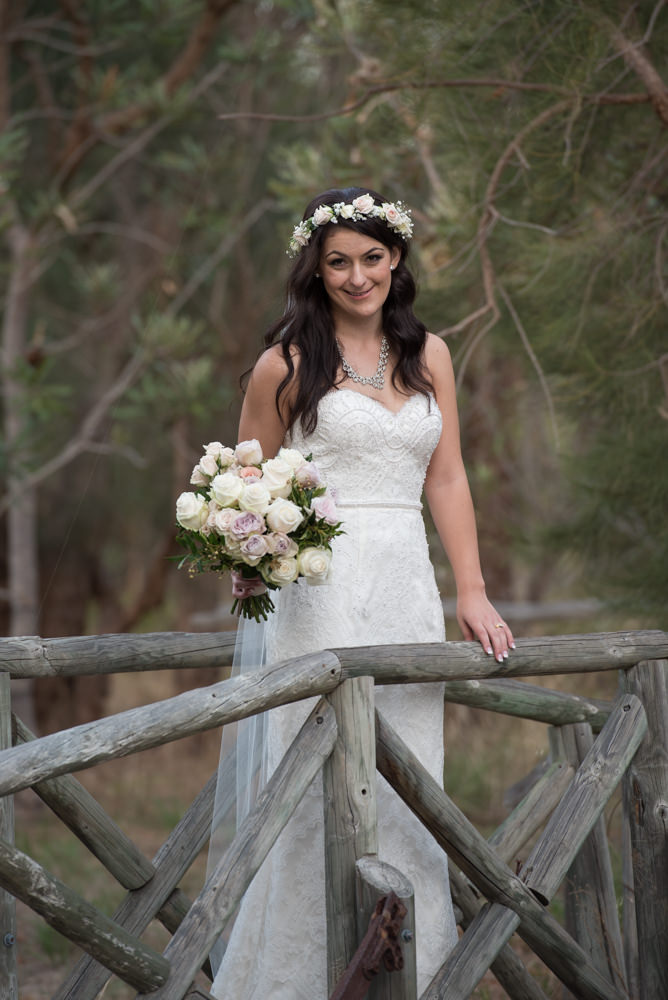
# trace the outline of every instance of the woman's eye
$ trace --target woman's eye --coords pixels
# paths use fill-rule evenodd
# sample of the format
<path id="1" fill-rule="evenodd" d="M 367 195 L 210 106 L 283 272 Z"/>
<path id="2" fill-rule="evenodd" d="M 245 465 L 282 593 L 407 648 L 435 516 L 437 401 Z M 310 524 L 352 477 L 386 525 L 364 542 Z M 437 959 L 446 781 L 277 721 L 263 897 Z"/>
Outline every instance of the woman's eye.
<path id="1" fill-rule="evenodd" d="M 383 259 L 381 254 L 371 254 L 366 258 L 367 262 L 371 263 L 375 263 Z"/>

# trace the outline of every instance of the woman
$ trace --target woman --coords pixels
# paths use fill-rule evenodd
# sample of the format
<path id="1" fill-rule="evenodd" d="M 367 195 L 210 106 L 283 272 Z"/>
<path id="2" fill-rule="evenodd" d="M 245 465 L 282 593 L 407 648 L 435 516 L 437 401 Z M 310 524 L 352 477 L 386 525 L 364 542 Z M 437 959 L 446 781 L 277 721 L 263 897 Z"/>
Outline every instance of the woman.
<path id="1" fill-rule="evenodd" d="M 487 599 L 479 561 L 474 514 L 460 450 L 454 379 L 448 348 L 414 316 L 415 283 L 405 263 L 413 224 L 407 211 L 365 188 L 326 191 L 311 201 L 289 245 L 296 259 L 288 279 L 286 312 L 266 335 L 267 348 L 252 371 L 242 410 L 238 439 L 258 438 L 267 457 L 285 446 L 311 455 L 334 494 L 346 534 L 334 539 L 330 585 L 291 584 L 280 592 L 266 634 L 267 659 L 273 661 L 327 647 L 444 641 L 443 611 L 429 559 L 420 503 L 423 487 L 440 538 L 450 561 L 457 589 L 457 618 L 465 638 L 479 640 L 486 652 L 502 662 L 513 645 L 512 633 Z M 321 779 L 316 779 L 247 893 L 212 991 L 224 1000 L 322 1000 L 327 997 Z M 440 848 L 380 776 L 378 780 L 379 857 L 400 869 L 415 885 L 419 993 L 424 990 L 456 940 L 445 858 Z M 379 708 L 439 783 L 443 774 L 443 705 L 441 684 L 378 687 L 376 695 Z M 268 724 L 268 770 L 273 770 L 313 705 L 304 702 L 271 711 Z"/>

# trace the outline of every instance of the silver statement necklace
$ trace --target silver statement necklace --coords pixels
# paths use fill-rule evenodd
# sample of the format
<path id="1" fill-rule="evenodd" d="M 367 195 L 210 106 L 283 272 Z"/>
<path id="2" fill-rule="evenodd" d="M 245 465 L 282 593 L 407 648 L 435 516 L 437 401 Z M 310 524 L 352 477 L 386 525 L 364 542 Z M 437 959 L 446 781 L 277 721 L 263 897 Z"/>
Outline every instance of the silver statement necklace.
<path id="1" fill-rule="evenodd" d="M 389 352 L 389 346 L 386 337 L 383 335 L 381 342 L 379 359 L 376 371 L 372 376 L 363 376 L 356 372 L 344 357 L 341 345 L 337 338 L 336 342 L 340 357 L 343 370 L 348 378 L 359 384 L 368 385 L 380 390 L 384 387 L 384 375 L 387 364 Z"/>

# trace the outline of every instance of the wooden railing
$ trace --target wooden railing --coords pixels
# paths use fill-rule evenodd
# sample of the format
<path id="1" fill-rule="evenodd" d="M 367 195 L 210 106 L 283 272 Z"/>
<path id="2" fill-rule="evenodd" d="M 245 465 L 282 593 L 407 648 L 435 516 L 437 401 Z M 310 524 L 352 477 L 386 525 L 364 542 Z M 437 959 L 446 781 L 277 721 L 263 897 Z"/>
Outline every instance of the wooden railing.
<path id="1" fill-rule="evenodd" d="M 333 996 L 417 1000 L 412 889 L 404 877 L 377 857 L 374 779 L 377 768 L 451 856 L 451 890 L 464 934 L 421 999 L 464 1000 L 490 967 L 510 997 L 537 1000 L 546 996 L 507 943 L 516 931 L 575 997 L 587 1000 L 668 999 L 667 945 L 668 851 L 668 634 L 656 630 L 520 640 L 508 663 L 495 663 L 470 642 L 329 650 L 260 668 L 254 675 L 238 677 L 38 739 L 11 713 L 10 679 L 229 665 L 235 637 L 227 634 L 167 634 L 0 640 L 0 775 L 0 982 L 8 1000 L 19 998 L 15 950 L 15 897 L 24 902 L 85 952 L 52 1000 L 93 1000 L 113 974 L 151 1000 L 209 996 L 192 982 L 261 864 L 316 773 L 322 768 L 324 781 L 329 984 Z M 212 776 L 152 861 L 147 858 L 70 773 L 314 695 L 321 698 L 197 899 L 190 901 L 178 886 L 209 838 L 215 783 Z M 549 726 L 551 762 L 489 841 L 482 837 L 374 709 L 373 684 L 445 681 L 446 700 L 543 722 Z M 13 845 L 12 794 L 31 787 L 128 892 L 113 918 L 105 915 Z M 368 986 L 357 949 L 376 901 L 392 890 L 406 907 L 402 934 L 403 970 L 378 974 Z M 530 685 L 512 678 L 621 670 L 621 693 L 614 704 Z M 625 840 L 622 920 L 620 924 L 602 810 L 622 780 Z M 162 956 L 142 942 L 141 934 L 155 917 L 173 934 Z M 547 906 L 568 873 L 565 929 Z M 518 873 L 507 866 L 528 842 L 535 842 Z"/>

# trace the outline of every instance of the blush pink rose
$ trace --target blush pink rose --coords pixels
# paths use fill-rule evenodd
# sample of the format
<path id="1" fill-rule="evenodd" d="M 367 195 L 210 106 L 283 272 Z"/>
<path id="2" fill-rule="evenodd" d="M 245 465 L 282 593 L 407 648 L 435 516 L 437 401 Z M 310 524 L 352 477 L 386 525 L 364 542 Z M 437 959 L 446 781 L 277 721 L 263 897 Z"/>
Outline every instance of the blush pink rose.
<path id="1" fill-rule="evenodd" d="M 266 525 L 264 520 L 260 515 L 247 511 L 236 515 L 228 530 L 229 535 L 233 538 L 238 540 L 242 540 L 253 534 L 260 534 L 266 531 Z"/>
<path id="2" fill-rule="evenodd" d="M 323 520 L 327 523 L 334 525 L 339 522 L 339 516 L 333 499 L 330 495 L 326 494 L 312 499 L 310 507 L 315 512 L 316 518 Z"/>

